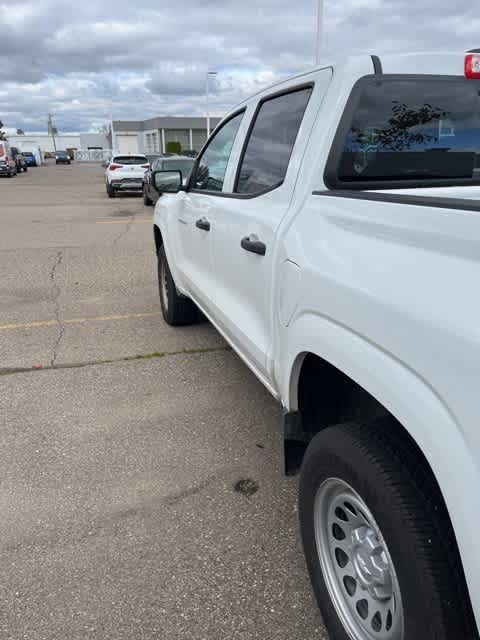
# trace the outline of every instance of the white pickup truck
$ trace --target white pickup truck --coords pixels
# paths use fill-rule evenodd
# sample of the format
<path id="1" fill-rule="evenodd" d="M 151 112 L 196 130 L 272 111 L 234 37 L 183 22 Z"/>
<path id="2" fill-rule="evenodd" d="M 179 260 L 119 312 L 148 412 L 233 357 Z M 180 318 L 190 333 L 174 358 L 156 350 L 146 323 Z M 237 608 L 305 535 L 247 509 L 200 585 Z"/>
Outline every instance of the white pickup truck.
<path id="1" fill-rule="evenodd" d="M 477 637 L 480 618 L 480 426 L 477 398 L 480 394 L 480 196 L 480 52 L 361 56 L 307 72 L 261 92 L 239 106 L 219 124 L 200 154 L 186 188 L 179 172 L 156 172 L 152 180 L 161 194 L 153 217 L 161 304 L 166 323 L 177 325 L 196 321 L 199 308 L 208 317 L 276 399 L 283 403 L 287 473 L 300 470 L 299 510 L 304 550 L 315 593 L 331 640 L 470 640 Z"/>

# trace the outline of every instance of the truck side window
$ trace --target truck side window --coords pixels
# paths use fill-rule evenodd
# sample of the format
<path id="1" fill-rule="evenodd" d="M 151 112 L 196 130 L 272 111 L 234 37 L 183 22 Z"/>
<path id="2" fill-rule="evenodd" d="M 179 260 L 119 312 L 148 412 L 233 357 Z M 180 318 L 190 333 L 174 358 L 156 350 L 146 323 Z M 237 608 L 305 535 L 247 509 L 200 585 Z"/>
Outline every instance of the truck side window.
<path id="1" fill-rule="evenodd" d="M 282 184 L 286 174 L 290 158 L 303 117 L 312 91 L 312 87 L 308 87 L 262 101 L 260 105 L 246 145 L 237 178 L 236 192 L 249 194 L 263 192 L 277 187 Z"/>
<path id="2" fill-rule="evenodd" d="M 244 110 L 229 120 L 216 132 L 201 156 L 198 162 L 194 178 L 191 185 L 195 190 L 222 191 L 224 179 L 228 163 L 237 132 L 244 114 Z"/>

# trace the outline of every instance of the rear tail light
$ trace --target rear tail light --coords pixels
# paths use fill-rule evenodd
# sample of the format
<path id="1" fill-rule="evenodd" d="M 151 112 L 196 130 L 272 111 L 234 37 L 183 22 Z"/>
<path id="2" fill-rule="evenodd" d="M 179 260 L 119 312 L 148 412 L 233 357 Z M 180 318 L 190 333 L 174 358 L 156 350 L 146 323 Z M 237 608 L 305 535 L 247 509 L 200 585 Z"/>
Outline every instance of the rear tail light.
<path id="1" fill-rule="evenodd" d="M 117 164 L 113 163 L 109 165 L 109 170 L 114 170 L 119 168 L 123 168 L 123 165 L 119 164 Z"/>
<path id="2" fill-rule="evenodd" d="M 480 79 L 480 53 L 471 53 L 466 55 L 465 60 L 465 77 L 471 79 Z"/>
<path id="3" fill-rule="evenodd" d="M 144 164 L 143 166 L 142 164 L 142 168 L 148 169 L 150 168 L 150 164 Z"/>

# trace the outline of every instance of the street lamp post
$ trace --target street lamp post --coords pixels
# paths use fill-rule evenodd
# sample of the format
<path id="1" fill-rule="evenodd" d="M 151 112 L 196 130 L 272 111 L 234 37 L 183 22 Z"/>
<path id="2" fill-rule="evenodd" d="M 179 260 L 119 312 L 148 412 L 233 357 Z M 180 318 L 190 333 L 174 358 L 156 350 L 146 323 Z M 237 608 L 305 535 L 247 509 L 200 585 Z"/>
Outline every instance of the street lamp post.
<path id="1" fill-rule="evenodd" d="M 210 124 L 209 103 L 209 82 L 210 76 L 216 76 L 218 72 L 211 71 L 207 71 L 206 78 L 206 116 L 207 136 L 207 140 L 210 136 Z"/>
<path id="2" fill-rule="evenodd" d="M 316 55 L 316 65 L 318 66 L 320 63 L 320 59 L 321 39 L 323 28 L 323 18 L 324 0 L 317 0 L 318 4 L 317 5 L 317 19 L 316 42 L 316 49 L 315 47 Z"/>
<path id="3" fill-rule="evenodd" d="M 111 148 L 112 154 L 113 156 L 114 148 L 114 133 L 113 112 L 113 98 L 111 102 L 110 117 L 110 128 Z"/>

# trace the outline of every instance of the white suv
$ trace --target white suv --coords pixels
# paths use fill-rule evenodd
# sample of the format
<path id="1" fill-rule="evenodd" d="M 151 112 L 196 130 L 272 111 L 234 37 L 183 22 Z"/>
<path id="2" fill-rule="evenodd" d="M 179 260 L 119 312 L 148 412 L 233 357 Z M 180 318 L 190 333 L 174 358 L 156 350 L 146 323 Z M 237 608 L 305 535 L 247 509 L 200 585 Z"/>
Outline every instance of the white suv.
<path id="1" fill-rule="evenodd" d="M 137 154 L 135 155 L 119 155 L 113 156 L 106 169 L 105 174 L 106 191 L 110 198 L 115 197 L 117 191 L 135 191 L 142 192 L 145 171 L 149 168 L 148 160 L 145 155 Z"/>

